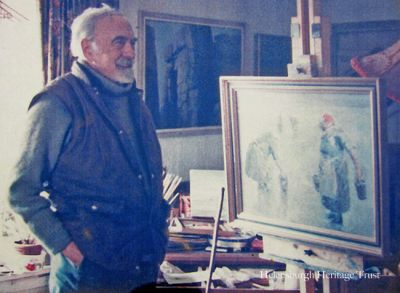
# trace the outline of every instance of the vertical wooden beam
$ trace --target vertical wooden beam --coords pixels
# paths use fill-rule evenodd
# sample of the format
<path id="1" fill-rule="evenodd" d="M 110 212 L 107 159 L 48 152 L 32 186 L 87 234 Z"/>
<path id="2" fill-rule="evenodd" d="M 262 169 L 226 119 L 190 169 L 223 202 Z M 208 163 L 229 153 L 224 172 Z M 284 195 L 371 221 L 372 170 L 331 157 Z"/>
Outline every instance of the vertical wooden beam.
<path id="1" fill-rule="evenodd" d="M 301 54 L 306 55 L 310 54 L 310 32 L 309 28 L 310 24 L 309 9 L 309 5 L 308 0 L 297 0 L 297 15 L 299 19 L 300 27 L 300 34 L 302 45 L 302 50 Z"/>
<path id="2" fill-rule="evenodd" d="M 297 10 L 297 17 L 292 17 L 291 22 L 292 51 L 292 63 L 288 65 L 288 75 L 293 77 L 300 76 L 314 76 L 314 62 L 313 58 L 310 54 L 310 25 L 309 4 L 309 0 L 296 0 Z"/>
<path id="3" fill-rule="evenodd" d="M 308 10 L 309 8 L 309 13 L 310 17 L 319 16 L 321 15 L 321 7 L 320 0 L 307 0 L 309 1 Z M 311 20 L 310 23 L 312 22 Z"/>
<path id="4" fill-rule="evenodd" d="M 309 4 L 309 15 L 310 21 L 309 25 L 310 39 L 310 54 L 315 56 L 315 63 L 318 76 L 331 76 L 331 41 L 330 43 L 331 35 L 331 27 L 329 19 L 325 16 L 321 16 L 321 0 L 308 0 Z"/>
<path id="5" fill-rule="evenodd" d="M 297 16 L 291 18 L 292 32 L 292 55 L 293 57 L 292 64 L 288 64 L 288 72 L 290 76 L 331 76 L 330 47 L 330 21 L 325 17 L 321 16 L 321 0 L 296 0 L 297 10 Z"/>

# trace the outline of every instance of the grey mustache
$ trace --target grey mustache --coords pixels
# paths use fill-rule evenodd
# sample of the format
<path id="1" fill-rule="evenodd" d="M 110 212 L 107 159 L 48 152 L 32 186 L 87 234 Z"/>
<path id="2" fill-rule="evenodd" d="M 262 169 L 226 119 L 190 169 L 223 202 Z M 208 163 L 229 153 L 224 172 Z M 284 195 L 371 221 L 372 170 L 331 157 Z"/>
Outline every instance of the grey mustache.
<path id="1" fill-rule="evenodd" d="M 134 63 L 134 60 L 132 59 L 125 58 L 121 58 L 117 60 L 116 64 L 119 66 L 128 67 L 132 67 Z"/>

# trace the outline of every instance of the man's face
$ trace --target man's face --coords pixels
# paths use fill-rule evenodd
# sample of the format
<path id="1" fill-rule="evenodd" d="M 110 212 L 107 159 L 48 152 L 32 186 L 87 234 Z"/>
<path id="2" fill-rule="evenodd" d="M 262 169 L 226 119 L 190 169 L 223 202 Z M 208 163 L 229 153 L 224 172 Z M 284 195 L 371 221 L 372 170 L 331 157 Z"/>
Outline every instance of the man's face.
<path id="1" fill-rule="evenodd" d="M 120 16 L 106 16 L 97 22 L 94 35 L 94 39 L 90 42 L 89 49 L 90 53 L 86 55 L 87 60 L 92 67 L 107 77 L 115 81 L 122 83 L 131 83 L 134 79 L 133 67 L 135 55 L 135 45 L 136 39 L 130 25 L 126 19 Z"/>

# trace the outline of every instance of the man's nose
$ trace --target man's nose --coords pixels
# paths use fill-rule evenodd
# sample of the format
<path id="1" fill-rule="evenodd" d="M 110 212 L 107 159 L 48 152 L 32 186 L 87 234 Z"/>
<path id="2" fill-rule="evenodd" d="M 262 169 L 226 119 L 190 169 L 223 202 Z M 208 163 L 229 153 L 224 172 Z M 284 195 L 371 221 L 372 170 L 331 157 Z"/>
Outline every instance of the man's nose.
<path id="1" fill-rule="evenodd" d="M 132 45 L 132 44 L 128 42 L 124 45 L 123 52 L 124 57 L 135 58 L 135 45 Z"/>

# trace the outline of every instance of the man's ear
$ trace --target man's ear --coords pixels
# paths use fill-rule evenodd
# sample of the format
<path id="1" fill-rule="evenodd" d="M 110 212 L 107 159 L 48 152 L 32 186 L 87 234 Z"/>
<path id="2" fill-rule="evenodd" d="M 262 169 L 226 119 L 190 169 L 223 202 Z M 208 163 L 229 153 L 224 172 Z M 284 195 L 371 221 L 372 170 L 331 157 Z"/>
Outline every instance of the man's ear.
<path id="1" fill-rule="evenodd" d="M 86 60 L 90 63 L 94 62 L 93 61 L 93 53 L 94 55 L 93 48 L 91 43 L 92 42 L 87 39 L 83 39 L 81 42 L 81 46 L 83 54 Z"/>

